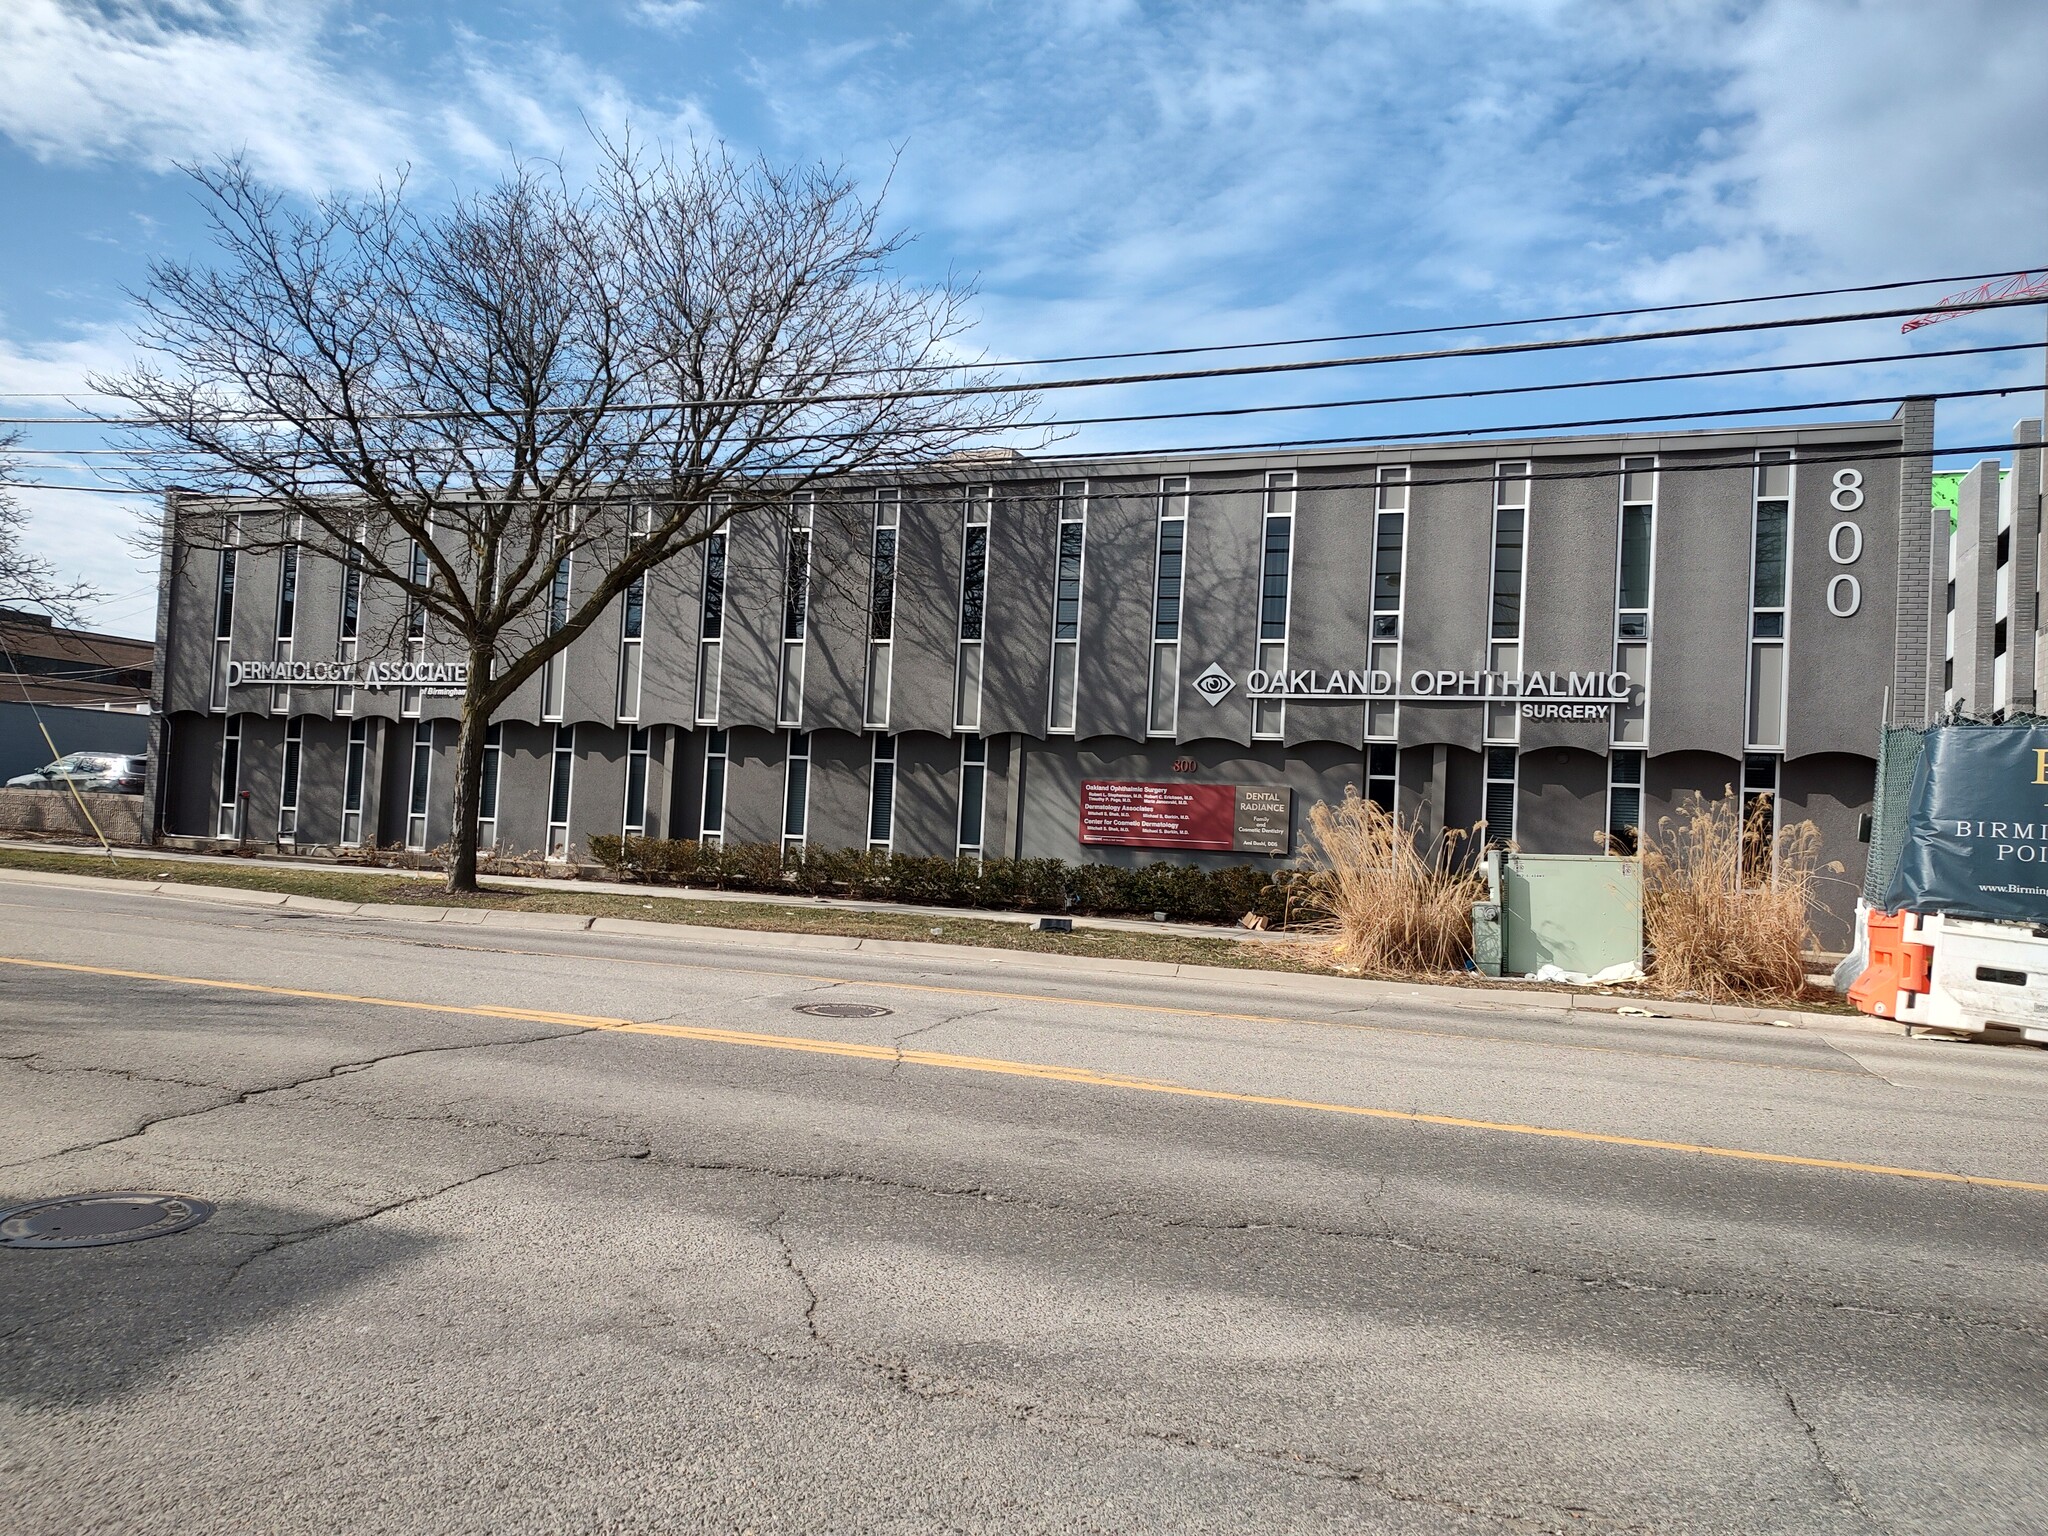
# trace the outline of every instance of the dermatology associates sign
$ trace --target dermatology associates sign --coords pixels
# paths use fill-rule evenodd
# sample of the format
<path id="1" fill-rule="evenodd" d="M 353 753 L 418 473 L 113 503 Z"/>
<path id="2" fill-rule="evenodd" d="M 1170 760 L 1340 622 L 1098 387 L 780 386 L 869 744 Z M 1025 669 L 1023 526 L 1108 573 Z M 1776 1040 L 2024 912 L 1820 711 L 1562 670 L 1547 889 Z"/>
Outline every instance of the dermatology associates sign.
<path id="1" fill-rule="evenodd" d="M 1405 690 L 1396 675 L 1383 670 L 1343 669 L 1253 669 L 1243 677 L 1247 695 L 1255 699 L 1331 702 L 1371 701 L 1417 703 L 1518 703 L 1525 718 L 1598 719 L 1634 696 L 1636 686 L 1627 672 L 1518 672 L 1415 670 L 1407 676 Z M 1213 663 L 1193 684 L 1212 706 L 1217 704 L 1237 687 L 1237 678 Z"/>
<path id="2" fill-rule="evenodd" d="M 415 688 L 456 692 L 467 686 L 469 668 L 467 662 L 417 661 L 293 661 L 287 662 L 229 661 L 227 686 L 329 686 L 368 690 Z"/>

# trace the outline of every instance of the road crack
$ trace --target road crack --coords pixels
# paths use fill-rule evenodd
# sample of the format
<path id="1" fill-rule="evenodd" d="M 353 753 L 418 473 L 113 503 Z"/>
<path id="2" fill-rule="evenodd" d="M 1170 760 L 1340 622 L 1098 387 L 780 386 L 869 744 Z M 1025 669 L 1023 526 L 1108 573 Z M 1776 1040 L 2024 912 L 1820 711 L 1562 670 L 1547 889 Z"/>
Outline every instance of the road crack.
<path id="1" fill-rule="evenodd" d="M 1826 1479 L 1838 1500 L 1846 1505 L 1880 1536 L 1891 1536 L 1890 1530 L 1864 1504 L 1852 1480 L 1831 1458 L 1818 1427 L 1805 1411 L 1788 1384 L 1763 1361 L 1758 1361 L 1759 1370 L 1778 1391 L 1786 1408 L 1803 1433 L 1818 1468 Z"/>

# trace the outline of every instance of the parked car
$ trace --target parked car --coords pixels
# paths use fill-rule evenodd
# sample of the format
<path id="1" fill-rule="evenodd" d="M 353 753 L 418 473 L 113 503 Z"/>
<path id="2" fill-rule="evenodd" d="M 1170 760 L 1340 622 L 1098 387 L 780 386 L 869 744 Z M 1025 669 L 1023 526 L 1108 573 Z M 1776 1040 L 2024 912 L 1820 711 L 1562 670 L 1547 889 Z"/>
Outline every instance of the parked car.
<path id="1" fill-rule="evenodd" d="M 82 792 L 141 793 L 144 787 L 146 757 L 114 753 L 78 752 L 69 754 L 38 770 L 8 780 L 5 787 L 62 789 L 69 783 Z"/>

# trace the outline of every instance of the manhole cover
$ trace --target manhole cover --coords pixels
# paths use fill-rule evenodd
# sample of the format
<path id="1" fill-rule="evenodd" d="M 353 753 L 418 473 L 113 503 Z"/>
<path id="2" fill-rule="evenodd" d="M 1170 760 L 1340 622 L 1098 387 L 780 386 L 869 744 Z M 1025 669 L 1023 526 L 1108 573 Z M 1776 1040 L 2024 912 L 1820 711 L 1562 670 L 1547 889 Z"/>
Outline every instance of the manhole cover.
<path id="1" fill-rule="evenodd" d="M 794 1011 L 814 1016 L 834 1018 L 869 1018 L 889 1015 L 894 1011 L 886 1006 L 860 1003 L 814 1003 L 797 1006 Z"/>
<path id="2" fill-rule="evenodd" d="M 19 1248 L 66 1249 L 105 1245 L 164 1236 L 194 1227 L 212 1215 L 216 1207 L 209 1202 L 183 1194 L 139 1191 L 119 1191 L 71 1196 L 35 1202 L 0 1213 L 0 1246 Z"/>

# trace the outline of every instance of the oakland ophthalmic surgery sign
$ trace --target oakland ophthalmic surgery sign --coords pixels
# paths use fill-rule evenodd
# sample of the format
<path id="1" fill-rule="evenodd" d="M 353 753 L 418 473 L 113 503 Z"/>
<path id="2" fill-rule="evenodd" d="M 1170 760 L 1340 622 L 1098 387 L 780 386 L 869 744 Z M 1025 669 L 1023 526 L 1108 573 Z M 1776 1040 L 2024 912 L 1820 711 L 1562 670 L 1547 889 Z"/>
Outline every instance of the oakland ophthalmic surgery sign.
<path id="1" fill-rule="evenodd" d="M 1242 676 L 1247 695 L 1253 699 L 1319 702 L 1464 703 L 1517 703 L 1526 719 L 1603 719 L 1616 705 L 1629 703 L 1637 689 L 1628 672 L 1502 672 L 1417 669 L 1404 679 L 1380 669 L 1253 669 Z M 1214 663 L 1194 681 L 1194 687 L 1213 707 L 1238 687 L 1238 677 Z"/>

